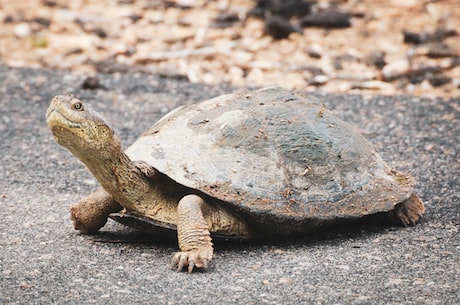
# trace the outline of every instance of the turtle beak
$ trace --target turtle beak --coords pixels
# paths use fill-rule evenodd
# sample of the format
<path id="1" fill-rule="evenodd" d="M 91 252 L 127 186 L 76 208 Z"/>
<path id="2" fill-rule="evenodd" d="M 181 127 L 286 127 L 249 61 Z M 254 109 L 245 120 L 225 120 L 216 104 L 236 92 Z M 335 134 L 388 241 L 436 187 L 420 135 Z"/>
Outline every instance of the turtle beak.
<path id="1" fill-rule="evenodd" d="M 53 97 L 50 102 L 50 104 L 47 110 L 46 115 L 46 120 L 51 129 L 52 126 L 50 124 L 53 122 L 58 120 L 57 117 L 59 115 L 59 111 L 58 110 L 61 103 L 61 101 L 59 98 L 55 97 Z"/>
<path id="2" fill-rule="evenodd" d="M 56 112 L 56 109 L 49 107 L 46 113 L 46 120 L 49 125 L 51 123 L 49 122 L 53 119 L 49 118 Z"/>
<path id="3" fill-rule="evenodd" d="M 56 128 L 62 128 L 66 126 L 64 117 L 60 114 L 58 110 L 54 107 L 53 102 L 48 109 L 46 115 L 46 120 L 49 127 L 52 131 Z"/>
<path id="4" fill-rule="evenodd" d="M 47 123 L 49 122 L 49 118 L 51 114 L 55 111 L 56 111 L 56 105 L 57 107 L 56 102 L 57 104 L 56 99 L 53 98 L 51 101 L 46 113 L 46 117 Z"/>

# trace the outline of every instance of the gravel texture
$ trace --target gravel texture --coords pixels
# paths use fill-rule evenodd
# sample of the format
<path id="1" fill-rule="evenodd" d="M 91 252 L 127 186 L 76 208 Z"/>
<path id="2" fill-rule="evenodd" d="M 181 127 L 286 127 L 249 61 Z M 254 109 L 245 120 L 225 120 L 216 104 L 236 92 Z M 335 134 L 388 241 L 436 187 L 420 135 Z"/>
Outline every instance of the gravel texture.
<path id="1" fill-rule="evenodd" d="M 280 85 L 289 89 L 341 93 L 371 92 L 375 94 L 396 95 L 400 93 L 420 96 L 451 97 L 460 95 L 460 0 L 323 0 L 319 1 L 293 0 L 96 0 L 51 1 L 37 0 L 20 1 L 0 0 L 0 58 L 9 65 L 17 67 L 41 67 L 68 69 L 83 75 L 90 75 L 96 72 L 121 71 L 134 66 L 142 70 L 185 79 L 191 82 L 217 85 L 225 83 L 237 86 L 255 86 Z"/>
<path id="2" fill-rule="evenodd" d="M 127 146 L 164 113 L 179 105 L 234 91 L 231 87 L 211 87 L 136 73 L 98 75 L 101 88 L 94 90 L 81 89 L 84 79 L 70 72 L 37 69 L 9 68 L 0 64 L 0 149 L 1 153 L 0 190 L 0 304 L 295 304 L 460 304 L 459 220 L 460 124 L 460 100 L 425 99 L 417 97 L 394 97 L 339 95 L 321 96 L 326 106 L 339 116 L 358 126 L 392 166 L 400 170 L 412 172 L 418 181 L 416 191 L 425 201 L 427 208 L 426 216 L 419 226 L 407 228 L 395 228 L 363 223 L 340 227 L 313 237 L 265 243 L 216 243 L 216 254 L 209 271 L 190 274 L 173 272 L 167 265 L 177 246 L 175 240 L 154 240 L 110 221 L 97 236 L 83 236 L 73 229 L 68 210 L 70 205 L 97 188 L 97 183 L 81 163 L 63 148 L 56 144 L 46 125 L 45 112 L 51 97 L 56 94 L 73 93 L 90 102 L 111 121 Z"/>

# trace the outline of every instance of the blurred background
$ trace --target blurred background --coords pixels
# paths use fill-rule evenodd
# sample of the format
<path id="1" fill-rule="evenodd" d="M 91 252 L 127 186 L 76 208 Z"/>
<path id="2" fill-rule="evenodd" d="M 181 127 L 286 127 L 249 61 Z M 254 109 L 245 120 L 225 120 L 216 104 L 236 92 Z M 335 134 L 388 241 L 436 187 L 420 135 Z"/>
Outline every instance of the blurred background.
<path id="1" fill-rule="evenodd" d="M 193 83 L 218 84 L 251 87 L 278 85 L 291 89 L 328 92 L 385 94 L 390 95 L 405 94 L 423 96 L 458 97 L 460 92 L 460 0 L 391 0 L 387 1 L 373 0 L 327 1 L 281 0 L 86 0 L 67 1 L 60 0 L 0 0 L 0 62 L 13 67 L 41 67 L 71 70 L 91 78 L 100 73 L 121 73 L 134 70 L 162 75 L 163 77 L 185 79 Z M 96 80 L 84 86 L 98 87 Z"/>

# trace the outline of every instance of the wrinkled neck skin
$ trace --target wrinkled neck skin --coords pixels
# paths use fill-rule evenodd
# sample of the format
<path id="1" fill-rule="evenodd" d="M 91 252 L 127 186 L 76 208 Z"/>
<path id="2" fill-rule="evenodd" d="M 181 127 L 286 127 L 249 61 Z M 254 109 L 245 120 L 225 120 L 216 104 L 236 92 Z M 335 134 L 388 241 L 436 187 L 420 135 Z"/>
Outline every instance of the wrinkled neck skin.
<path id="1" fill-rule="evenodd" d="M 122 151 L 119 139 L 115 136 L 111 142 L 101 146 L 96 149 L 79 149 L 71 150 L 77 158 L 78 158 L 84 163 L 106 191 L 124 208 L 129 212 L 138 215 L 149 217 L 165 223 L 176 224 L 176 213 L 177 203 L 184 194 L 177 189 L 177 185 L 165 180 L 163 176 L 152 167 L 142 162 L 134 162 Z"/>
<path id="2" fill-rule="evenodd" d="M 146 194 L 151 194 L 154 190 L 153 183 L 153 179 L 148 179 L 144 174 L 121 149 L 119 138 L 114 138 L 113 143 L 108 144 L 97 149 L 87 149 L 80 153 L 78 150 L 74 153 L 88 168 L 106 191 L 113 196 L 116 201 L 129 210 L 134 210 L 134 204 L 143 200 Z"/>

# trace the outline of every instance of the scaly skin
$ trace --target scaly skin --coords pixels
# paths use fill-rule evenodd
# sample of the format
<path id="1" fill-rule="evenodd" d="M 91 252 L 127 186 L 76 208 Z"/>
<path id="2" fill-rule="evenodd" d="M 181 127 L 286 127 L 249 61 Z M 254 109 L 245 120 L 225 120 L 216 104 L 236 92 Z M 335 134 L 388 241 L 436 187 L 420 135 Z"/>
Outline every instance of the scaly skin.
<path id="1" fill-rule="evenodd" d="M 205 220 L 202 212 L 206 204 L 199 196 L 193 195 L 187 195 L 178 202 L 178 221 L 177 226 L 179 246 L 182 252 L 179 252 L 174 255 L 171 264 L 171 268 L 175 268 L 179 271 L 188 265 L 188 272 L 191 273 L 194 267 L 203 268 L 207 268 L 209 262 L 211 261 L 213 253 L 213 247 L 208 226 Z"/>
<path id="2" fill-rule="evenodd" d="M 200 192 L 181 185 L 143 161 L 132 161 L 121 148 L 120 140 L 100 115 L 86 108 L 81 101 L 71 96 L 55 96 L 47 112 L 47 122 L 57 142 L 68 149 L 87 166 L 103 188 L 77 203 L 71 209 L 71 215 L 75 228 L 86 234 L 94 233 L 104 225 L 110 213 L 119 211 L 123 208 L 132 214 L 140 215 L 177 228 L 179 246 L 181 251 L 173 256 L 170 267 L 180 270 L 185 268 L 190 272 L 197 268 L 206 268 L 213 257 L 213 246 L 210 233 L 222 233 L 249 239 L 256 237 L 245 222 L 234 213 L 227 210 L 209 196 L 209 203 L 199 196 Z M 420 218 L 424 211 L 423 203 L 415 194 L 397 205 L 387 215 L 405 225 L 414 225 Z"/>
<path id="3" fill-rule="evenodd" d="M 68 149 L 85 164 L 101 184 L 103 188 L 92 194 L 79 202 L 71 208 L 71 215 L 75 228 L 85 234 L 94 233 L 104 225 L 110 213 L 119 211 L 124 208 L 133 213 L 150 217 L 154 219 L 178 226 L 178 238 L 181 251 L 173 256 L 173 261 L 178 270 L 185 268 L 190 272 L 197 268 L 207 268 L 208 264 L 212 258 L 213 248 L 209 228 L 220 230 L 220 224 L 231 223 L 235 225 L 236 234 L 247 233 L 247 226 L 238 219 L 214 206 L 208 206 L 198 195 L 187 195 L 187 189 L 176 184 L 147 164 L 139 161 L 133 162 L 121 149 L 120 141 L 110 126 L 96 113 L 86 108 L 81 101 L 71 96 L 56 96 L 52 101 L 47 113 L 47 122 L 57 142 Z"/>
<path id="4" fill-rule="evenodd" d="M 71 218 L 73 221 L 75 229 L 79 230 L 85 234 L 92 234 L 97 232 L 100 228 L 104 226 L 110 213 L 119 212 L 123 208 L 102 188 L 87 197 L 79 201 L 78 203 L 71 207 Z"/>
<path id="5" fill-rule="evenodd" d="M 412 226 L 416 224 L 420 219 L 425 212 L 425 208 L 423 203 L 420 198 L 416 194 L 412 194 L 409 198 L 399 204 L 395 206 L 394 210 L 388 213 L 389 218 L 391 222 L 397 225 L 408 226 Z"/>

